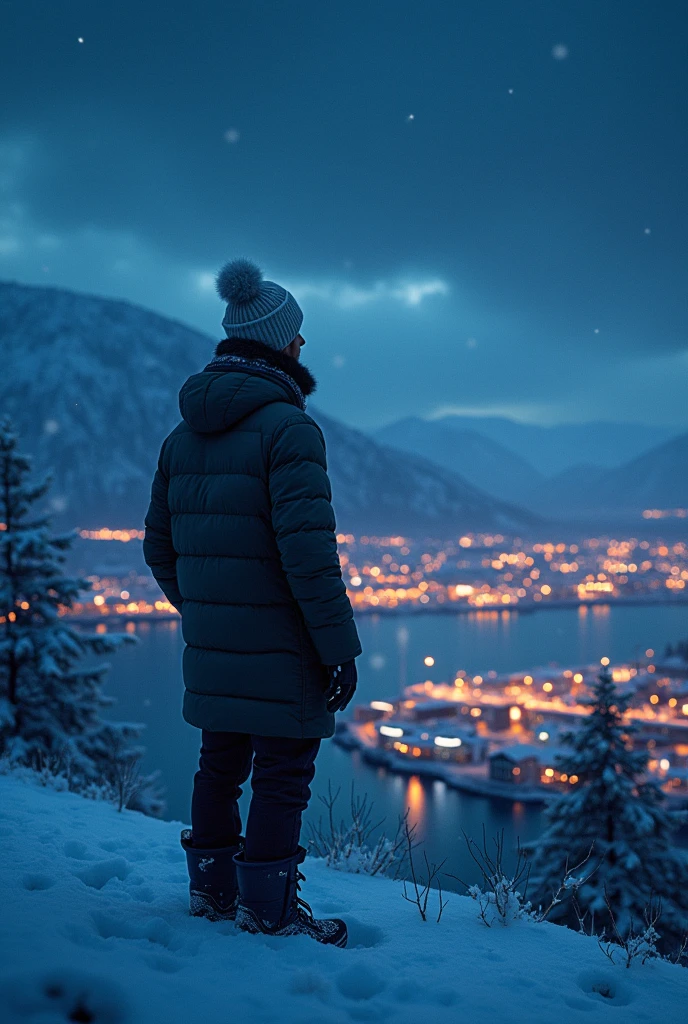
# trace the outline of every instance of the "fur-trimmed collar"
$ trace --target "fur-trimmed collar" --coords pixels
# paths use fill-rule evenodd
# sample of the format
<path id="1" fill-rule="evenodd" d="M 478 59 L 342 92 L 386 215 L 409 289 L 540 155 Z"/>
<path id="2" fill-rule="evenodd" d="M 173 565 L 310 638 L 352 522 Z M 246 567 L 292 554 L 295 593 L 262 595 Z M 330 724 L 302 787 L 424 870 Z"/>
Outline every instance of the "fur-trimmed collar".
<path id="1" fill-rule="evenodd" d="M 226 355 L 233 356 L 248 361 L 260 360 L 292 378 L 305 398 L 315 392 L 318 382 L 305 364 L 281 351 L 275 350 L 260 342 L 248 339 L 234 338 L 220 340 L 216 348 L 215 357 Z"/>

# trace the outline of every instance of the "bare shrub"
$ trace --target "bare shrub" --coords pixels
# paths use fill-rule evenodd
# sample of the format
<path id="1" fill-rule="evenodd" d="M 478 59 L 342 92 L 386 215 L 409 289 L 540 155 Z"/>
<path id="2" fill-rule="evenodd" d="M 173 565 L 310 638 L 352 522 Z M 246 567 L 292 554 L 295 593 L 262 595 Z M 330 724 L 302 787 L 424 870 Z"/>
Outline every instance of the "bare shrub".
<path id="1" fill-rule="evenodd" d="M 408 824 L 408 812 L 403 821 L 405 849 L 411 876 L 410 881 L 404 880 L 403 885 L 403 898 L 417 907 L 422 921 L 428 921 L 428 904 L 433 882 L 437 881 L 438 908 L 437 923 L 439 923 L 448 901 L 443 899 L 443 892 L 440 880 L 440 873 L 445 861 L 438 864 L 429 862 L 427 855 L 424 850 L 423 854 L 425 869 L 425 881 L 419 874 L 415 864 L 414 850 L 418 844 L 415 839 L 415 827 Z M 409 887 L 412 893 L 409 896 Z"/>
<path id="2" fill-rule="evenodd" d="M 608 894 L 605 887 L 604 898 L 611 923 L 611 937 L 607 938 L 604 932 L 598 938 L 598 943 L 607 958 L 615 965 L 620 964 L 629 969 L 635 961 L 642 965 L 653 960 L 663 960 L 678 965 L 685 959 L 688 946 L 688 934 L 683 936 L 677 949 L 671 955 L 660 952 L 657 945 L 662 936 L 657 929 L 662 913 L 662 899 L 652 896 L 644 911 L 642 923 L 637 930 L 632 918 L 628 934 L 622 934 L 618 927 Z"/>
<path id="3" fill-rule="evenodd" d="M 468 850 L 482 877 L 482 886 L 477 884 L 469 885 L 457 876 L 449 875 L 463 885 L 470 897 L 475 900 L 479 908 L 479 917 L 488 928 L 499 922 L 505 926 L 515 920 L 529 916 L 532 907 L 525 897 L 529 872 L 525 854 L 518 841 L 515 867 L 510 870 L 506 869 L 504 862 L 504 830 L 499 831 L 493 839 L 493 850 L 489 850 L 484 825 L 482 847 L 463 831 L 463 836 Z"/>
<path id="4" fill-rule="evenodd" d="M 394 835 L 389 837 L 383 832 L 373 841 L 373 835 L 384 823 L 385 818 L 375 822 L 373 815 L 373 804 L 366 795 L 359 798 L 352 783 L 349 808 L 349 821 L 336 820 L 335 806 L 340 795 L 341 786 L 333 793 L 332 784 L 328 781 L 328 795 L 318 797 L 326 809 L 326 819 L 319 818 L 317 826 L 309 825 L 309 847 L 315 856 L 323 858 L 328 866 L 337 870 L 398 878 L 406 858 L 406 838 L 404 829 L 408 819 L 408 812 L 400 818 Z"/>

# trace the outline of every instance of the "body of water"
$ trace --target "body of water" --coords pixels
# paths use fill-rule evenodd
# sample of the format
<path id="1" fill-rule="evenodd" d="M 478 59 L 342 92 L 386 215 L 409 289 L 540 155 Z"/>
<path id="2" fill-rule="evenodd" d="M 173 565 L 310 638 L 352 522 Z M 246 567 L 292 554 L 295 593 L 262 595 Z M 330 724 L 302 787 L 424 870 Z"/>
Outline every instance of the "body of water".
<path id="1" fill-rule="evenodd" d="M 472 674 L 521 670 L 556 663 L 564 666 L 594 662 L 606 655 L 614 661 L 629 661 L 650 647 L 657 651 L 688 636 L 686 609 L 661 605 L 635 608 L 604 607 L 552 610 L 526 614 L 510 611 L 486 612 L 464 615 L 361 616 L 358 622 L 364 653 L 359 660 L 359 701 L 395 698 L 404 683 L 450 679 L 462 667 Z M 462 830 L 479 840 L 484 824 L 488 837 L 504 827 L 509 847 L 536 837 L 541 827 L 541 808 L 463 794 L 447 788 L 442 782 L 399 776 L 366 764 L 362 759 L 325 740 L 318 759 L 311 804 L 304 821 L 315 823 L 324 809 L 317 797 L 327 793 L 328 785 L 341 786 L 340 809 L 345 816 L 352 782 L 359 796 L 366 792 L 375 805 L 376 818 L 386 818 L 386 831 L 394 831 L 398 817 L 408 808 L 431 860 L 446 860 L 445 870 L 473 882 L 477 875 L 462 838 Z M 146 769 L 160 769 L 167 799 L 166 817 L 188 823 L 193 774 L 197 766 L 200 732 L 182 721 L 181 632 L 178 621 L 135 624 L 139 644 L 124 647 L 112 657 L 106 690 L 118 699 L 110 716 L 145 723 Z M 427 655 L 436 659 L 431 669 L 423 664 Z M 244 812 L 251 792 L 242 797 Z"/>

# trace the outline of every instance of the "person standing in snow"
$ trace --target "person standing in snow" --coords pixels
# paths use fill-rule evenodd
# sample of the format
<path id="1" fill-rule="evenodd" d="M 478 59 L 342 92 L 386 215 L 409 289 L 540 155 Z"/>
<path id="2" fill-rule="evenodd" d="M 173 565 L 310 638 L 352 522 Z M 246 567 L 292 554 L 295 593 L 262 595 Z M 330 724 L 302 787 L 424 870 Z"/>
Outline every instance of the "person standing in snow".
<path id="1" fill-rule="evenodd" d="M 190 910 L 192 915 L 234 920 L 241 931 L 278 935 L 308 934 L 320 942 L 344 947 L 348 935 L 343 920 L 316 920 L 298 893 L 305 850 L 299 843 L 301 816 L 308 803 L 320 742 L 334 733 L 334 713 L 347 707 L 357 683 L 355 659 L 362 651 L 340 568 L 323 433 L 304 408 L 317 383 L 300 360 L 302 312 L 290 291 L 264 278 L 254 262 L 241 258 L 227 263 L 216 276 L 219 295 L 226 303 L 224 334 L 209 365 L 186 381 L 178 396 L 182 420 L 163 442 L 145 521 L 144 557 L 165 596 L 180 613 L 183 633 L 184 719 L 203 731 L 199 767 L 194 779 L 190 829 L 181 833 L 190 876 Z M 237 801 L 251 774 L 252 797 L 244 837 Z"/>

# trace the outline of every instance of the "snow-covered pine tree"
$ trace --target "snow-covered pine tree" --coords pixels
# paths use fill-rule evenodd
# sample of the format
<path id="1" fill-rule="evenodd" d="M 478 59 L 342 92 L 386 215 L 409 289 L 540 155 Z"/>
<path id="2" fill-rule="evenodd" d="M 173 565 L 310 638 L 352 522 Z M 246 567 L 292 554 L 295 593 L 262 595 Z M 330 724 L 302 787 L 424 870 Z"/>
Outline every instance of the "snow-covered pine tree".
<path id="1" fill-rule="evenodd" d="M 583 862 L 593 846 L 592 856 L 578 873 L 586 879 L 576 892 L 579 907 L 591 915 L 595 932 L 613 932 L 605 898 L 605 892 L 621 935 L 642 924 L 644 912 L 653 899 L 663 902 L 659 928 L 666 948 L 672 948 L 688 930 L 688 861 L 682 851 L 672 845 L 672 835 L 681 820 L 665 808 L 665 797 L 658 785 L 647 776 L 648 751 L 632 745 L 638 727 L 624 717 L 632 695 L 619 692 L 608 667 L 602 668 L 587 705 L 592 709 L 579 728 L 561 736 L 567 752 L 555 759 L 558 770 L 580 780 L 552 802 L 546 810 L 546 831 L 533 847 L 528 895 L 534 904 L 548 905 L 569 869 Z M 573 924 L 572 906 L 566 899 L 554 907 L 549 919 Z"/>
<path id="2" fill-rule="evenodd" d="M 50 481 L 30 482 L 31 460 L 17 450 L 18 439 L 8 419 L 0 420 L 0 755 L 12 763 L 36 767 L 59 766 L 73 789 L 94 791 L 100 786 L 118 799 L 126 788 L 124 803 L 153 814 L 162 808 L 153 777 L 138 776 L 137 767 L 145 750 L 137 744 L 143 727 L 136 724 L 105 721 L 100 717 L 101 709 L 115 702 L 101 692 L 102 678 L 109 666 L 80 667 L 84 656 L 107 654 L 131 637 L 127 635 L 89 634 L 72 628 L 59 613 L 60 608 L 70 608 L 82 592 L 92 587 L 88 580 L 64 576 L 61 568 L 75 535 L 51 536 L 49 517 L 35 513 L 36 506 L 49 489 Z"/>

